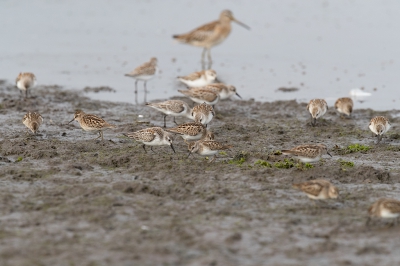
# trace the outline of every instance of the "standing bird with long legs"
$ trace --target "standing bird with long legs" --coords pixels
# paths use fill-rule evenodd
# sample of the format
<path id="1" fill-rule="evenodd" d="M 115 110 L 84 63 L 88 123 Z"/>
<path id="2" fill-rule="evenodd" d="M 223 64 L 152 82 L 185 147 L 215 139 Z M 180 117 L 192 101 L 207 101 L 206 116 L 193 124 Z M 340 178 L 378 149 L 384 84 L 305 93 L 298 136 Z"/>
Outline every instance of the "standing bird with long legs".
<path id="1" fill-rule="evenodd" d="M 182 43 L 183 43 L 204 48 L 202 54 L 202 64 L 203 70 L 205 67 L 205 62 L 204 58 L 207 51 L 208 54 L 208 68 L 211 68 L 212 63 L 211 54 L 210 52 L 211 48 L 219 44 L 225 40 L 229 35 L 231 31 L 231 21 L 235 22 L 249 30 L 251 29 L 246 25 L 235 18 L 230 10 L 223 10 L 220 15 L 219 20 L 214 21 L 199 27 L 193 30 L 188 33 L 179 35 L 173 35 L 173 38 Z"/>
<path id="2" fill-rule="evenodd" d="M 135 100 L 137 104 L 137 93 L 138 89 L 137 84 L 139 80 L 144 81 L 145 103 L 146 101 L 147 88 L 146 85 L 147 81 L 153 78 L 154 78 L 155 75 L 157 71 L 157 58 L 154 57 L 150 59 L 150 61 L 143 64 L 139 66 L 129 73 L 125 74 L 125 76 L 130 77 L 136 79 L 135 84 Z"/>

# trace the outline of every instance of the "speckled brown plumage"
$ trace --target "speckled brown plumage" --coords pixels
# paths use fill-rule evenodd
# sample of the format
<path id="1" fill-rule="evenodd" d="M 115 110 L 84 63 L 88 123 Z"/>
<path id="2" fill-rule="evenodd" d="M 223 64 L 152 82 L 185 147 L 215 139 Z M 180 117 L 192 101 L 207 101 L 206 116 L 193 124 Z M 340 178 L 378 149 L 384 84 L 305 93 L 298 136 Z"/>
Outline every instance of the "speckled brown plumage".
<path id="1" fill-rule="evenodd" d="M 204 102 L 210 105 L 214 105 L 218 102 L 220 98 L 218 93 L 211 89 L 206 89 L 202 87 L 200 88 L 193 88 L 189 90 L 177 90 L 181 93 L 188 97 L 195 102 L 201 104 Z"/>
<path id="2" fill-rule="evenodd" d="M 203 125 L 207 125 L 213 118 L 215 115 L 214 109 L 212 106 L 205 103 L 203 103 L 201 104 L 196 106 L 192 109 L 192 113 L 191 114 L 195 121 L 196 122 L 202 123 Z"/>
<path id="3" fill-rule="evenodd" d="M 74 115 L 74 119 L 73 119 L 68 123 L 70 123 L 75 120 L 77 120 L 82 128 L 86 131 L 98 131 L 99 135 L 96 139 L 101 137 L 103 141 L 104 140 L 102 130 L 109 128 L 116 128 L 116 126 L 111 124 L 110 124 L 103 119 L 95 115 L 89 114 L 84 113 L 82 110 L 77 110 Z"/>
<path id="4" fill-rule="evenodd" d="M 43 121 L 43 117 L 38 113 L 34 112 L 27 112 L 29 113 L 25 114 L 22 120 L 23 124 L 29 129 L 33 132 L 32 133 L 36 135 L 37 132 L 39 128 Z"/>
<path id="5" fill-rule="evenodd" d="M 338 189 L 328 181 L 326 180 L 320 179 L 316 179 L 318 180 L 313 180 L 301 183 L 295 184 L 293 184 L 293 187 L 299 189 L 305 193 L 306 193 L 309 198 L 314 199 L 322 199 L 337 198 L 339 194 Z"/>
<path id="6" fill-rule="evenodd" d="M 172 146 L 171 147 L 175 154 L 175 152 L 174 148 L 172 144 L 173 139 L 170 133 L 166 132 L 162 128 L 158 127 L 151 127 L 134 132 L 123 134 L 127 137 L 143 143 L 143 149 L 146 151 L 145 145 L 156 146 L 165 145 L 167 145 Z M 153 152 L 152 148 L 151 149 Z"/>
<path id="7" fill-rule="evenodd" d="M 335 108 L 340 114 L 344 114 L 348 116 L 351 116 L 353 109 L 353 101 L 351 98 L 345 97 L 343 98 L 339 98 L 335 103 Z"/>
<path id="8" fill-rule="evenodd" d="M 321 157 L 321 156 L 325 154 L 329 154 L 330 155 L 328 151 L 327 150 L 327 146 L 323 144 L 307 144 L 303 145 L 300 145 L 293 148 L 289 150 L 282 150 L 282 154 L 296 156 L 300 161 L 305 162 L 313 162 L 318 161 Z"/>
<path id="9" fill-rule="evenodd" d="M 25 96 L 27 99 L 28 95 L 28 90 L 36 85 L 36 78 L 34 74 L 29 72 L 24 72 L 26 73 L 19 73 L 19 74 L 16 79 L 16 86 L 20 89 L 21 93 L 24 91 L 25 91 Z"/>
<path id="10" fill-rule="evenodd" d="M 155 103 L 146 103 L 146 105 L 161 112 L 165 114 L 164 117 L 164 127 L 166 127 L 166 116 L 169 115 L 174 117 L 174 121 L 176 125 L 175 117 L 186 117 L 192 119 L 193 119 L 191 115 L 191 109 L 187 103 L 183 101 L 179 100 L 167 100 L 167 101 Z"/>
<path id="11" fill-rule="evenodd" d="M 198 140 L 205 137 L 207 132 L 205 127 L 203 124 L 195 122 L 190 122 L 192 123 L 185 123 L 178 126 L 174 128 L 167 129 L 168 132 L 175 133 L 181 135 L 184 140 L 192 141 L 193 140 Z"/>

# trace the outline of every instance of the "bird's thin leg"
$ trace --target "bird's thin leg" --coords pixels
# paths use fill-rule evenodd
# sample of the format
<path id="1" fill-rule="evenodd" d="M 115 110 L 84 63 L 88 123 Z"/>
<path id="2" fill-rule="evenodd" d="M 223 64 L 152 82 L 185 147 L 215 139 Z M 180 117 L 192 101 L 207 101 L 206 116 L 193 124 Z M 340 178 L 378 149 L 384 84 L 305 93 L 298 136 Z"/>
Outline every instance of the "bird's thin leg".
<path id="1" fill-rule="evenodd" d="M 215 154 L 214 157 L 208 162 L 211 163 L 217 158 Z"/>
<path id="2" fill-rule="evenodd" d="M 157 153 L 153 150 L 153 146 L 151 146 L 151 152 L 152 150 L 155 154 Z"/>
<path id="3" fill-rule="evenodd" d="M 164 114 L 164 128 L 166 128 L 166 119 L 167 115 Z"/>
<path id="4" fill-rule="evenodd" d="M 379 144 L 382 138 L 382 135 L 377 135 L 377 144 Z"/>
<path id="5" fill-rule="evenodd" d="M 207 48 L 204 48 L 202 53 L 201 58 L 202 69 L 204 70 L 205 68 L 205 55 Z"/>
<path id="6" fill-rule="evenodd" d="M 26 89 L 25 92 L 25 97 L 27 100 L 28 96 L 28 89 Z"/>
<path id="7" fill-rule="evenodd" d="M 99 136 L 96 138 L 95 139 L 95 140 L 99 139 L 101 136 L 102 138 L 101 131 L 98 132 Z"/>
<path id="8" fill-rule="evenodd" d="M 147 91 L 148 93 L 146 85 L 147 81 L 144 81 L 144 102 L 147 102 Z"/>
<path id="9" fill-rule="evenodd" d="M 212 67 L 212 61 L 211 54 L 211 50 L 209 47 L 208 52 L 208 69 L 211 69 Z"/>
<path id="10" fill-rule="evenodd" d="M 144 146 L 142 146 L 145 152 L 146 154 L 147 152 L 147 151 L 145 147 L 147 146 L 144 144 L 142 145 Z"/>
<path id="11" fill-rule="evenodd" d="M 101 130 L 100 133 L 102 141 L 104 141 L 103 134 L 103 132 Z"/>
<path id="12" fill-rule="evenodd" d="M 135 83 L 135 94 L 137 94 L 138 90 L 137 83 L 138 85 L 138 80 L 136 80 Z"/>
<path id="13" fill-rule="evenodd" d="M 173 121 L 177 126 L 178 124 L 175 119 L 175 115 L 174 117 L 174 121 Z"/>

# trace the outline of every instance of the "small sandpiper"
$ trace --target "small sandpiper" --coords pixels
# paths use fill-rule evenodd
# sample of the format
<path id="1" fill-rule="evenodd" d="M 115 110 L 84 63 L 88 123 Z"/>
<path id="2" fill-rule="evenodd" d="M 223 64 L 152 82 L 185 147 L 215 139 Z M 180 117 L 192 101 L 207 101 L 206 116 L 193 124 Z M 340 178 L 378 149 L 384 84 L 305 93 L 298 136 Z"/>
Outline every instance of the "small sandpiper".
<path id="1" fill-rule="evenodd" d="M 323 144 L 304 144 L 306 145 L 301 145 L 293 148 L 289 150 L 281 150 L 282 154 L 286 155 L 290 155 L 295 157 L 302 162 L 307 163 L 319 161 L 322 156 L 322 155 L 327 154 L 331 156 L 332 158 L 332 156 L 327 150 L 327 146 Z"/>
<path id="2" fill-rule="evenodd" d="M 308 103 L 307 108 L 308 111 L 311 115 L 311 123 L 314 127 L 316 124 L 316 120 L 324 115 L 328 109 L 328 107 L 326 101 L 322 99 L 313 99 Z"/>
<path id="3" fill-rule="evenodd" d="M 21 95 L 25 90 L 25 98 L 28 98 L 28 90 L 29 90 L 35 86 L 36 86 L 37 82 L 35 75 L 32 73 L 27 72 L 25 73 L 19 73 L 18 77 L 16 79 L 16 86 L 20 89 Z"/>
<path id="4" fill-rule="evenodd" d="M 214 70 L 210 69 L 208 70 L 204 70 L 197 72 L 192 73 L 186 76 L 182 76 L 178 77 L 178 81 L 179 80 L 183 83 L 189 87 L 202 87 L 210 84 L 214 82 L 217 76 L 216 72 Z"/>
<path id="5" fill-rule="evenodd" d="M 175 120 L 176 117 L 186 117 L 190 119 L 193 119 L 191 112 L 191 109 L 187 103 L 183 101 L 179 100 L 167 100 L 167 101 L 155 103 L 146 103 L 146 105 L 159 111 L 163 113 L 164 113 L 164 129 L 166 126 L 166 116 L 169 115 L 174 117 L 174 123 L 178 125 Z"/>
<path id="6" fill-rule="evenodd" d="M 194 141 L 202 139 L 207 135 L 207 131 L 205 126 L 203 124 L 196 122 L 192 122 L 188 123 L 185 123 L 178 126 L 174 128 L 166 129 L 169 132 L 181 135 L 185 142 L 188 141 Z"/>
<path id="7" fill-rule="evenodd" d="M 335 108 L 340 114 L 341 115 L 343 114 L 348 116 L 350 117 L 352 113 L 353 109 L 353 101 L 351 98 L 345 97 L 343 98 L 339 98 L 335 103 Z"/>
<path id="8" fill-rule="evenodd" d="M 235 87 L 231 85 L 227 85 L 222 83 L 213 83 L 215 84 L 211 84 L 205 87 L 207 89 L 212 89 L 219 93 L 220 99 L 220 100 L 224 100 L 229 98 L 233 96 L 234 95 L 239 96 L 237 97 L 242 98 L 237 92 L 236 88 Z"/>
<path id="9" fill-rule="evenodd" d="M 43 118 L 39 113 L 33 112 L 28 112 L 23 118 L 22 122 L 28 129 L 32 131 L 32 133 L 36 135 L 38 130 L 40 126 L 43 122 Z"/>
<path id="10" fill-rule="evenodd" d="M 163 130 L 162 128 L 158 127 L 151 127 L 134 132 L 123 134 L 123 135 L 127 137 L 143 143 L 143 146 L 142 146 L 146 153 L 147 153 L 145 145 L 146 146 L 147 145 L 151 146 L 151 149 L 154 153 L 153 149 L 153 146 L 169 145 L 172 149 L 175 154 L 175 150 L 172 143 L 173 139 L 171 134 Z"/>
<path id="11" fill-rule="evenodd" d="M 207 89 L 202 87 L 200 88 L 195 88 L 188 90 L 177 90 L 180 92 L 191 99 L 193 101 L 200 104 L 205 103 L 209 105 L 213 106 L 219 102 L 220 98 L 219 94 L 214 90 L 212 89 Z"/>
<path id="12" fill-rule="evenodd" d="M 135 84 L 135 94 L 137 94 L 138 88 L 137 89 L 137 84 L 139 80 L 144 81 L 144 85 L 145 93 L 147 93 L 146 82 L 151 79 L 156 75 L 157 69 L 157 58 L 154 57 L 150 59 L 150 61 L 145 63 L 134 69 L 134 70 L 129 73 L 125 74 L 125 76 L 131 77 L 135 79 L 136 79 Z"/>
<path id="13" fill-rule="evenodd" d="M 219 151 L 229 149 L 233 147 L 234 146 L 229 145 L 225 145 L 219 142 L 212 140 L 201 140 L 199 141 L 193 142 L 188 144 L 188 148 L 189 152 L 188 158 L 192 153 L 197 153 L 203 156 L 212 156 L 213 154 L 213 158 L 208 162 L 210 163 L 214 161 L 217 157 L 216 156 Z"/>
<path id="14" fill-rule="evenodd" d="M 338 189 L 328 181 L 326 180 L 320 179 L 316 179 L 318 180 L 313 180 L 301 183 L 295 184 L 293 184 L 293 187 L 299 189 L 305 193 L 311 199 L 317 200 L 324 199 L 335 199 L 338 197 L 339 193 Z"/>
<path id="15" fill-rule="evenodd" d="M 82 129 L 86 131 L 98 131 L 99 135 L 96 139 L 100 138 L 104 141 L 102 130 L 110 128 L 116 128 L 116 126 L 108 123 L 103 119 L 95 115 L 89 114 L 84 113 L 82 110 L 77 110 L 74 115 L 74 117 L 68 124 L 76 120 L 78 121 Z"/>
<path id="16" fill-rule="evenodd" d="M 202 103 L 202 104 L 195 106 L 192 110 L 191 116 L 194 118 L 195 122 L 198 122 L 204 124 L 202 125 L 207 125 L 213 118 L 216 115 L 212 106 L 205 103 Z"/>
<path id="17" fill-rule="evenodd" d="M 373 118 L 372 118 L 369 125 L 369 129 L 375 134 L 376 134 L 378 140 L 377 141 L 377 145 L 382 140 L 382 136 L 391 128 L 391 125 L 388 119 L 382 116 L 377 116 Z"/>

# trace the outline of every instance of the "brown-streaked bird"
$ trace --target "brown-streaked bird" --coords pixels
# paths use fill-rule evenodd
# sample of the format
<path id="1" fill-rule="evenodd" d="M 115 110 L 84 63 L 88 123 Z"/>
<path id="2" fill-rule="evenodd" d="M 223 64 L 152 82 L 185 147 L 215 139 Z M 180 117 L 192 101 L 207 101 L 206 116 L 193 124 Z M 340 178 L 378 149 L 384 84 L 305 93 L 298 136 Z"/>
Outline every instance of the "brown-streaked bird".
<path id="1" fill-rule="evenodd" d="M 82 129 L 86 131 L 98 131 L 99 135 L 96 139 L 100 138 L 104 141 L 102 130 L 110 128 L 116 128 L 116 126 L 108 123 L 103 119 L 95 115 L 89 114 L 84 113 L 82 110 L 78 110 L 74 113 L 74 117 L 68 124 L 76 120 L 78 121 Z"/>
<path id="2" fill-rule="evenodd" d="M 23 73 L 21 72 L 16 79 L 16 85 L 22 94 L 24 90 L 25 92 L 25 98 L 28 98 L 28 90 L 29 90 L 35 86 L 36 86 L 37 81 L 35 76 L 33 73 L 27 72 Z"/>
<path id="3" fill-rule="evenodd" d="M 210 163 L 214 161 L 217 157 L 216 156 L 219 151 L 229 149 L 234 147 L 230 145 L 226 145 L 216 141 L 212 140 L 201 140 L 199 141 L 193 142 L 188 144 L 188 148 L 189 152 L 188 158 L 192 153 L 197 153 L 203 156 L 212 156 L 213 154 L 213 158 L 209 161 Z"/>
<path id="4" fill-rule="evenodd" d="M 220 98 L 219 94 L 213 89 L 208 89 L 205 87 L 200 87 L 198 88 L 194 88 L 187 90 L 178 90 L 178 92 L 182 93 L 193 101 L 200 104 L 205 103 L 209 105 L 213 106 L 219 102 Z"/>
<path id="5" fill-rule="evenodd" d="M 179 80 L 183 83 L 189 87 L 202 87 L 210 84 L 214 82 L 217 77 L 216 71 L 210 69 L 208 70 L 204 70 L 192 73 L 186 76 L 182 76 L 178 77 L 178 81 Z"/>
<path id="6" fill-rule="evenodd" d="M 34 112 L 28 112 L 23 118 L 22 122 L 28 129 L 32 131 L 32 133 L 36 135 L 39 128 L 43 121 L 43 117 L 38 113 Z"/>
<path id="7" fill-rule="evenodd" d="M 293 187 L 298 189 L 302 191 L 311 199 L 317 200 L 322 199 L 335 199 L 338 197 L 339 193 L 338 189 L 328 181 L 322 179 L 319 179 L 315 180 L 308 181 L 301 183 L 293 184 Z"/>
<path id="8" fill-rule="evenodd" d="M 204 59 L 206 51 L 208 53 L 209 69 L 212 63 L 211 55 L 210 51 L 212 47 L 217 45 L 224 41 L 227 38 L 231 31 L 231 21 L 235 22 L 247 29 L 251 29 L 248 26 L 239 21 L 235 18 L 230 10 L 223 10 L 220 15 L 219 20 L 214 21 L 199 27 L 193 30 L 188 33 L 179 35 L 174 35 L 173 38 L 182 43 L 204 48 L 202 54 L 202 64 L 204 69 L 205 63 Z"/>
<path id="9" fill-rule="evenodd" d="M 139 66 L 132 71 L 126 74 L 125 75 L 125 76 L 134 78 L 136 80 L 135 83 L 135 94 L 137 94 L 138 88 L 137 89 L 137 84 L 139 80 L 144 81 L 144 85 L 145 93 L 147 93 L 147 91 L 146 84 L 148 80 L 153 79 L 157 71 L 157 58 L 154 57 L 150 59 L 150 61 L 143 64 Z"/>
<path id="10" fill-rule="evenodd" d="M 146 106 L 148 106 L 163 113 L 164 113 L 164 129 L 166 126 L 166 116 L 169 115 L 174 117 L 174 123 L 178 125 L 175 120 L 176 117 L 186 117 L 190 119 L 193 119 L 191 112 L 192 110 L 186 102 L 179 100 L 167 100 L 167 101 L 155 103 L 146 103 Z"/>
<path id="11" fill-rule="evenodd" d="M 353 109 L 353 101 L 352 99 L 347 97 L 342 97 L 344 98 L 339 98 L 335 103 L 335 108 L 340 114 L 344 114 L 348 116 L 351 116 Z"/>
<path id="12" fill-rule="evenodd" d="M 371 218 L 375 218 L 394 219 L 394 223 L 396 223 L 397 219 L 400 215 L 400 201 L 395 199 L 386 198 L 382 198 L 373 203 L 369 208 L 368 211 L 369 216 L 367 222 L 367 226 L 371 222 Z"/>
<path id="13" fill-rule="evenodd" d="M 322 99 L 313 99 L 308 103 L 307 108 L 308 111 L 311 115 L 311 122 L 312 126 L 315 126 L 316 124 L 316 120 L 324 115 L 328 109 L 328 106 L 326 101 Z"/>
<path id="14" fill-rule="evenodd" d="M 298 159 L 302 162 L 307 163 L 319 161 L 320 158 L 325 154 L 332 156 L 328 151 L 326 145 L 322 144 L 303 144 L 305 145 L 300 145 L 293 148 L 289 150 L 281 150 L 282 154 L 286 155 L 290 155 L 293 156 Z"/>
<path id="15" fill-rule="evenodd" d="M 381 116 L 377 116 L 373 118 L 372 118 L 369 125 L 369 129 L 375 134 L 376 134 L 378 141 L 377 139 L 377 144 L 379 144 L 382 139 L 384 133 L 385 134 L 391 127 L 391 125 L 389 121 L 386 117 Z"/>
<path id="16" fill-rule="evenodd" d="M 145 146 L 147 145 L 151 146 L 151 149 L 154 153 L 153 148 L 153 146 L 169 145 L 175 154 L 175 150 L 172 143 L 173 139 L 171 134 L 163 130 L 162 128 L 158 127 L 151 127 L 134 132 L 123 134 L 123 135 L 127 137 L 135 140 L 144 144 L 142 146 L 146 153 L 147 153 Z"/>

